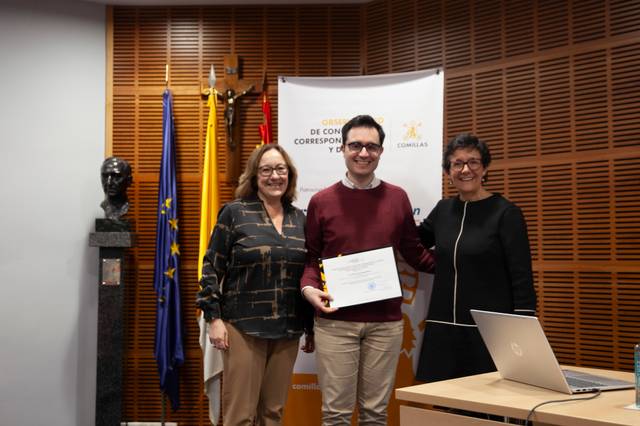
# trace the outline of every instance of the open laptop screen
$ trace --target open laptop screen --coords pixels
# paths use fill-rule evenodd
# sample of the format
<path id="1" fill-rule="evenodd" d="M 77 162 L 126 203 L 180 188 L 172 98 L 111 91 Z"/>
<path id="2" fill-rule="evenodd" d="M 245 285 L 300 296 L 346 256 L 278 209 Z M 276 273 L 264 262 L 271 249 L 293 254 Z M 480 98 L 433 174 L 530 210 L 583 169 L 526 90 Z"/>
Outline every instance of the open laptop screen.
<path id="1" fill-rule="evenodd" d="M 471 310 L 471 314 L 500 374 L 504 378 L 565 393 L 593 392 L 599 389 L 604 390 L 626 389 L 634 387 L 633 383 L 575 372 L 563 372 L 547 339 L 537 317 L 476 310 Z M 578 376 L 577 386 L 571 387 L 567 381 L 565 373 Z"/>

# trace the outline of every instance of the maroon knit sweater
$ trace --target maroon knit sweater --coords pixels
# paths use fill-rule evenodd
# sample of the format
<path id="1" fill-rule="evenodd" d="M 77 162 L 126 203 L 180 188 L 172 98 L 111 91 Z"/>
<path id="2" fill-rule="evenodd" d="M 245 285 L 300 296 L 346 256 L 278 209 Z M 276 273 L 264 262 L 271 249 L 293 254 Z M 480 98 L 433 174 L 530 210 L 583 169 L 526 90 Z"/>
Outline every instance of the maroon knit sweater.
<path id="1" fill-rule="evenodd" d="M 322 289 L 319 271 L 318 259 L 325 258 L 389 246 L 393 246 L 411 266 L 421 271 L 432 272 L 434 268 L 434 256 L 420 244 L 408 196 L 401 188 L 384 182 L 372 189 L 351 189 L 339 182 L 314 195 L 309 202 L 305 235 L 306 239 L 307 257 L 305 268 L 301 282 L 301 288 L 309 285 Z M 319 314 L 324 317 L 339 320 L 367 322 L 393 321 L 402 319 L 401 307 L 402 297 L 342 308 L 331 314 Z"/>

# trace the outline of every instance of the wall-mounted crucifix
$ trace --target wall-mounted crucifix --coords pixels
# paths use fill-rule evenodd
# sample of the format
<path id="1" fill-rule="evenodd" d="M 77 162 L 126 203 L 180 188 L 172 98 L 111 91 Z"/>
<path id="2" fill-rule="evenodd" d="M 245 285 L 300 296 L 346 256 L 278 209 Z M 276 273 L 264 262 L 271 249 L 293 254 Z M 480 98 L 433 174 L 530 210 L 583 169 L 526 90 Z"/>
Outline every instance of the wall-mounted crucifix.
<path id="1" fill-rule="evenodd" d="M 262 91 L 262 80 L 247 80 L 239 78 L 239 60 L 237 55 L 230 54 L 224 56 L 224 78 L 216 81 L 214 72 L 209 79 L 210 86 L 214 87 L 218 97 L 224 102 L 224 116 L 226 131 L 227 177 L 232 184 L 236 185 L 240 172 L 240 162 L 241 150 L 239 147 L 239 129 L 238 98 L 254 91 L 258 93 Z"/>

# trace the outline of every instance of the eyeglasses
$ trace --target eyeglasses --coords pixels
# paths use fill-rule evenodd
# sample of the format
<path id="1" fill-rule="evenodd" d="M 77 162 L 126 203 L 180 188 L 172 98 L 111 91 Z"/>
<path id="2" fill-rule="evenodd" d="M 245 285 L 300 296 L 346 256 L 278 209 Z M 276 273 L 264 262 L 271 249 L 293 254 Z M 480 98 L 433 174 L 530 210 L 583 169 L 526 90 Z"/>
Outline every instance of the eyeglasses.
<path id="1" fill-rule="evenodd" d="M 288 167 L 285 165 L 278 165 L 274 167 L 270 166 L 263 166 L 258 168 L 258 174 L 263 177 L 270 177 L 275 169 L 276 174 L 280 176 L 284 176 L 288 174 Z"/>
<path id="2" fill-rule="evenodd" d="M 364 144 L 360 142 L 351 142 L 346 144 L 348 149 L 352 152 L 357 153 L 361 152 L 363 146 L 369 154 L 377 154 L 381 152 L 382 146 L 374 143 L 370 143 Z"/>
<path id="3" fill-rule="evenodd" d="M 465 165 L 467 165 L 469 169 L 474 171 L 477 170 L 482 167 L 482 161 L 479 159 L 473 158 L 467 161 L 457 161 L 453 162 L 450 164 L 450 168 L 455 171 L 461 171 L 463 170 Z"/>

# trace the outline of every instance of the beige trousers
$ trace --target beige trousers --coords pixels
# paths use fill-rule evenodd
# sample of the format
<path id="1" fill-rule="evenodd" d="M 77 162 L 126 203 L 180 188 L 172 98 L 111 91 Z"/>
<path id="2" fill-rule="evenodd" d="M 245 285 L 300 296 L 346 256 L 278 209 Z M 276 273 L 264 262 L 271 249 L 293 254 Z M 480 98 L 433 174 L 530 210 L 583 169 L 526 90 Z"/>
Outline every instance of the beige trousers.
<path id="1" fill-rule="evenodd" d="M 223 352 L 222 418 L 224 426 L 248 426 L 254 424 L 258 426 L 274 426 L 281 425 L 284 406 L 286 401 L 294 364 L 297 356 L 299 339 L 261 339 L 244 334 L 230 324 L 225 322 L 229 340 L 229 349 Z"/>
<path id="2" fill-rule="evenodd" d="M 315 328 L 316 357 L 319 385 L 322 392 L 322 426 L 350 425 L 353 410 L 357 403 L 359 414 L 358 425 L 363 426 L 375 425 L 386 426 L 387 407 L 395 380 L 397 364 L 401 348 L 403 333 L 403 321 L 368 323 L 332 320 L 316 317 Z"/>

